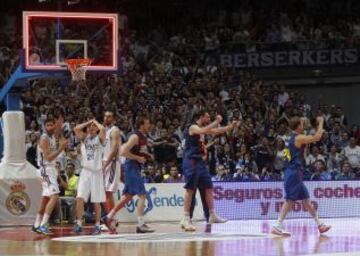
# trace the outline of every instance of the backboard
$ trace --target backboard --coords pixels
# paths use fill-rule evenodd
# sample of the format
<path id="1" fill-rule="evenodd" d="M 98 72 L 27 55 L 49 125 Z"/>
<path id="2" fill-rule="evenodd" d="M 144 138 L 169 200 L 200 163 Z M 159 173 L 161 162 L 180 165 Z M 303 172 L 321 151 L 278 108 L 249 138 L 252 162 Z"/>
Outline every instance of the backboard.
<path id="1" fill-rule="evenodd" d="M 23 66 L 26 71 L 57 71 L 66 70 L 65 59 L 88 58 L 92 60 L 91 65 L 86 69 L 89 71 L 109 71 L 116 72 L 118 68 L 118 15 L 113 13 L 87 13 L 65 12 L 37 12 L 27 11 L 23 13 L 23 39 L 24 57 Z"/>

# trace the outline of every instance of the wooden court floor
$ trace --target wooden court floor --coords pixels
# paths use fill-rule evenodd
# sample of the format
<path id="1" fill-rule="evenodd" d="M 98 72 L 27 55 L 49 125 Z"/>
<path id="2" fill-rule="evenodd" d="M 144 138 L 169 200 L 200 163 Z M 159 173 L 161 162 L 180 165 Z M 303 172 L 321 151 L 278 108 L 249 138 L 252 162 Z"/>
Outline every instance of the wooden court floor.
<path id="1" fill-rule="evenodd" d="M 184 255 L 191 256 L 204 255 L 208 256 L 219 255 L 223 256 L 242 255 L 324 255 L 328 256 L 335 255 L 360 255 L 360 219 L 329 219 L 325 221 L 333 226 L 331 231 L 325 236 L 320 236 L 312 220 L 307 219 L 287 220 L 285 226 L 293 235 L 287 238 L 276 237 L 269 234 L 272 221 L 231 221 L 225 224 L 207 225 L 203 223 L 197 223 L 197 233 L 183 233 L 177 223 L 153 223 L 152 227 L 156 228 L 156 233 L 150 234 L 135 234 L 135 224 L 121 224 L 118 228 L 119 235 L 111 235 L 105 232 L 99 236 L 90 236 L 92 227 L 87 226 L 81 236 L 73 234 L 71 226 L 52 227 L 55 236 L 47 237 L 31 232 L 30 227 L 6 227 L 0 228 L 0 255 L 66 255 L 71 256 L 94 255 L 118 256 L 122 255 L 141 256 L 155 255 L 172 256 Z"/>

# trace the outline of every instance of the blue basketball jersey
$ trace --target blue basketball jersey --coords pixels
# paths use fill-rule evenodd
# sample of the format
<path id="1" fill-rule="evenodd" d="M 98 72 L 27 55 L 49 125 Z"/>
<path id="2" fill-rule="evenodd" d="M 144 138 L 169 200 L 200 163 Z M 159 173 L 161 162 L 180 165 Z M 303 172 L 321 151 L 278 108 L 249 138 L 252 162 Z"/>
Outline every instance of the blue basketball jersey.
<path id="1" fill-rule="evenodd" d="M 295 169 L 300 170 L 298 169 L 303 169 L 304 163 L 304 147 L 303 145 L 300 149 L 295 146 L 295 142 L 297 134 L 296 133 L 292 133 L 289 139 L 285 143 L 286 147 L 284 151 L 285 163 L 285 168 Z"/>
<path id="2" fill-rule="evenodd" d="M 189 128 L 185 130 L 185 142 L 184 157 L 187 158 L 202 158 L 205 153 L 205 147 L 200 135 L 190 135 L 189 132 Z"/>

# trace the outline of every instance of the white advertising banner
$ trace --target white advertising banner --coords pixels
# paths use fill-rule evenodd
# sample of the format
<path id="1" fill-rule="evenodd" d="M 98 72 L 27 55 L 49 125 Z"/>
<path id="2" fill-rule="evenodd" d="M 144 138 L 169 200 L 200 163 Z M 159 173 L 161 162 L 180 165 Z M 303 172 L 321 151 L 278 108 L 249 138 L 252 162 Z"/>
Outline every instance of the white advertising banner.
<path id="1" fill-rule="evenodd" d="M 176 184 L 145 184 L 146 190 L 147 190 L 145 208 L 145 213 L 144 217 L 146 221 L 180 221 L 184 214 L 184 195 L 185 189 L 183 188 L 184 184 Z M 136 221 L 136 213 L 137 197 L 135 197 L 117 214 L 117 219 L 121 222 L 132 222 Z M 203 212 L 200 195 L 197 191 L 196 200 L 196 204 L 193 219 L 198 220 L 203 219 Z M 117 203 L 119 200 L 121 195 L 120 192 L 116 198 Z M 123 183 L 120 190 L 121 192 L 123 188 Z"/>
<path id="2" fill-rule="evenodd" d="M 14 179 L 12 180 L 0 180 L 0 225 L 17 225 L 32 224 L 36 216 L 39 204 L 40 197 L 41 193 L 41 184 L 40 179 Z"/>
<path id="3" fill-rule="evenodd" d="M 3 113 L 1 121 L 4 138 L 4 156 L 1 160 L 0 167 L 0 225 L 12 225 L 31 224 L 35 218 L 38 209 L 41 192 L 41 181 L 35 167 L 25 160 L 25 128 L 24 113 L 20 111 L 7 111 Z"/>
<path id="4" fill-rule="evenodd" d="M 283 182 L 214 182 L 214 189 L 215 209 L 219 215 L 230 220 L 243 219 L 276 219 L 284 201 Z M 351 217 L 360 217 L 360 181 L 335 181 L 327 182 L 304 182 L 310 193 L 310 199 L 322 218 Z M 8 180 L 0 180 L 0 225 L 13 224 L 31 224 L 35 218 L 41 192 L 41 182 L 37 179 L 10 179 Z M 184 196 L 183 184 L 146 184 L 146 189 L 145 220 L 153 222 L 170 221 L 180 221 L 183 216 Z M 137 197 L 133 198 L 117 215 L 117 219 L 121 222 L 136 222 L 136 213 Z M 287 217 L 292 218 L 306 218 L 310 217 L 299 200 Z M 194 220 L 203 220 L 203 211 L 199 193 L 197 192 Z M 120 199 L 121 193 L 114 198 L 117 203 Z"/>
<path id="5" fill-rule="evenodd" d="M 251 182 L 245 183 L 227 182 L 214 183 L 215 208 L 220 216 L 233 220 L 238 219 L 275 219 L 277 218 L 284 200 L 283 182 Z M 326 218 L 347 217 L 360 217 L 360 181 L 310 181 L 305 183 L 310 195 L 310 199 L 315 207 L 318 211 L 320 217 Z M 303 218 L 310 217 L 300 201 L 295 203 L 293 210 L 288 215 L 289 218 Z"/>

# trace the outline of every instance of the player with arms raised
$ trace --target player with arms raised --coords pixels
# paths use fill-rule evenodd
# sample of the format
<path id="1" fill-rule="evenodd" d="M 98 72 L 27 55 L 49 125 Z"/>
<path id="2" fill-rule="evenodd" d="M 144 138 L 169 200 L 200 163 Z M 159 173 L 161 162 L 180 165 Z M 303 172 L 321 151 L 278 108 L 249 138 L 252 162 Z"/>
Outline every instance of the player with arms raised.
<path id="1" fill-rule="evenodd" d="M 84 211 L 84 203 L 88 201 L 89 197 L 94 205 L 95 213 L 95 226 L 93 234 L 96 235 L 101 233 L 100 222 L 101 207 L 99 203 L 105 202 L 105 196 L 104 183 L 102 169 L 102 158 L 105 139 L 105 128 L 94 119 L 78 125 L 74 128 L 75 135 L 81 142 L 81 165 L 82 169 L 79 180 L 77 191 L 76 205 L 77 213 L 77 220 L 74 229 L 75 233 L 80 233 L 82 230 L 82 219 Z M 82 131 L 86 127 L 86 132 Z"/>
<path id="2" fill-rule="evenodd" d="M 211 135 L 218 135 L 229 131 L 235 128 L 238 124 L 238 122 L 233 121 L 230 125 L 223 127 L 218 127 L 222 121 L 222 117 L 218 115 L 215 121 L 211 123 L 209 114 L 205 111 L 201 111 L 193 116 L 194 123 L 185 131 L 185 144 L 183 164 L 183 170 L 185 178 L 185 188 L 184 217 L 180 223 L 182 228 L 186 231 L 195 231 L 195 228 L 192 223 L 190 217 L 191 204 L 193 195 L 197 188 L 205 189 L 205 196 L 210 215 L 209 219 L 209 223 L 223 223 L 228 221 L 217 216 L 214 210 L 213 195 L 213 185 L 209 171 L 204 160 L 204 156 L 206 152 L 204 141 L 204 137 L 206 134 Z"/>
<path id="3" fill-rule="evenodd" d="M 326 232 L 332 227 L 322 223 L 319 219 L 318 215 L 309 198 L 309 193 L 302 180 L 302 173 L 304 166 L 304 147 L 309 144 L 320 141 L 324 132 L 323 127 L 324 120 L 323 117 L 317 117 L 317 122 L 318 126 L 315 135 L 304 135 L 304 118 L 294 117 L 290 121 L 290 127 L 292 131 L 290 138 L 287 142 L 287 147 L 285 150 L 285 170 L 284 181 L 285 197 L 286 201 L 283 206 L 276 224 L 272 229 L 270 233 L 277 235 L 288 236 L 291 234 L 283 229 L 282 224 L 287 214 L 292 208 L 296 200 L 301 200 L 305 208 L 315 220 L 320 233 Z"/>

